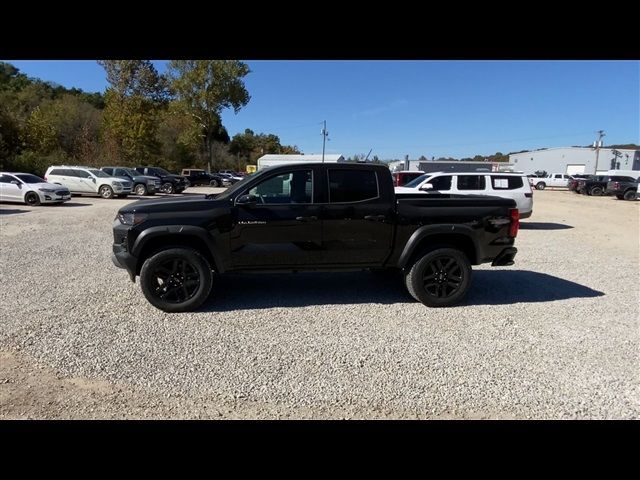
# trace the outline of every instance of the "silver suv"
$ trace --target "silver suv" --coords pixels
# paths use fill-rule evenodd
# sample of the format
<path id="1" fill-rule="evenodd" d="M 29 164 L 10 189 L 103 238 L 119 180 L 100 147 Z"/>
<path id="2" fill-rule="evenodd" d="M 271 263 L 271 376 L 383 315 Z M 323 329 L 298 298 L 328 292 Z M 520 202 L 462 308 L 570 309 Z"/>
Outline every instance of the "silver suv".
<path id="1" fill-rule="evenodd" d="M 110 176 L 97 168 L 82 166 L 63 166 L 52 166 L 48 168 L 45 174 L 45 180 L 50 183 L 56 183 L 66 186 L 73 194 L 88 194 L 99 195 L 104 198 L 108 199 L 112 198 L 116 195 L 122 199 L 132 192 L 132 182 L 124 179 Z"/>

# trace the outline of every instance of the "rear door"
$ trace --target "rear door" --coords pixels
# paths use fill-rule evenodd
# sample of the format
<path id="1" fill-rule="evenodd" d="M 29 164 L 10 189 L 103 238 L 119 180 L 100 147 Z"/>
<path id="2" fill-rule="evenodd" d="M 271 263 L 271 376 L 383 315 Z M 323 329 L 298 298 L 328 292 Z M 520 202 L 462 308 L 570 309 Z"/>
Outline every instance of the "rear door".
<path id="1" fill-rule="evenodd" d="M 256 185 L 241 192 L 240 196 L 247 194 L 258 197 L 258 203 L 253 205 L 236 204 L 236 216 L 230 237 L 231 259 L 235 268 L 283 268 L 318 264 L 321 260 L 321 235 L 320 206 L 314 203 L 314 197 L 318 184 L 312 168 L 302 166 L 269 176 Z"/>
<path id="2" fill-rule="evenodd" d="M 455 175 L 455 188 L 454 193 L 473 195 L 486 195 L 486 179 L 484 175 L 461 175 Z"/>
<path id="3" fill-rule="evenodd" d="M 337 167 L 324 171 L 328 197 L 322 211 L 322 233 L 323 265 L 381 265 L 390 252 L 394 227 L 390 200 L 382 198 L 380 180 L 376 171 L 361 169 L 341 169 Z"/>

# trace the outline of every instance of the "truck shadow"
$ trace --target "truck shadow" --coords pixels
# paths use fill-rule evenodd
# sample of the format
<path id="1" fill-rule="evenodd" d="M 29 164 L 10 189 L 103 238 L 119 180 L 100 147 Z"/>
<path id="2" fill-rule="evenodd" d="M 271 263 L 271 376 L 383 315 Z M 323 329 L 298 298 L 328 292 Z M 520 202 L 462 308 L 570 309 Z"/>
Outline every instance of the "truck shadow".
<path id="1" fill-rule="evenodd" d="M 333 305 L 375 303 L 379 304 L 416 303 L 406 290 L 401 274 L 374 274 L 366 272 L 347 272 L 339 273 L 259 274 L 229 274 L 216 277 L 211 297 L 199 311 L 214 312 L 281 307 L 300 307 L 316 305 Z M 570 281 L 542 273 L 516 270 L 474 271 L 471 287 L 466 298 L 456 306 L 491 305 L 544 302 L 574 298 L 588 298 L 601 296 L 605 294 Z"/>
<path id="2" fill-rule="evenodd" d="M 4 209 L 0 209 L 0 215 L 9 215 L 16 214 L 27 213 L 31 210 L 15 209 L 6 209 L 2 208 Z"/>
<path id="3" fill-rule="evenodd" d="M 564 224 L 547 222 L 530 222 L 522 221 L 520 224 L 520 229 L 527 230 L 559 230 L 575 228 L 573 226 Z"/>
<path id="4" fill-rule="evenodd" d="M 520 270 L 482 270 L 474 272 L 472 284 L 467 296 L 458 306 L 479 305 L 495 305 L 521 303 L 535 303 L 577 298 L 591 298 L 605 295 L 604 293 L 574 282 L 543 273 Z"/>

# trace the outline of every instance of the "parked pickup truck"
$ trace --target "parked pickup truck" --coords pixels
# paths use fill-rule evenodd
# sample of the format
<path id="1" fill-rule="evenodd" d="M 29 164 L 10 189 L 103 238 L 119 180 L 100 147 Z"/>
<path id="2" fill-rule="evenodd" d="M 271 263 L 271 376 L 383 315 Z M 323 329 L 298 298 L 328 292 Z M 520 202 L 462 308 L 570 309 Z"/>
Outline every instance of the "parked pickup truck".
<path id="1" fill-rule="evenodd" d="M 215 275 L 229 272 L 322 271 L 400 269 L 403 273 L 407 289 L 415 299 L 430 307 L 449 306 L 461 300 L 470 286 L 472 266 L 490 262 L 494 266 L 512 266 L 517 251 L 514 242 L 519 226 L 519 214 L 514 200 L 488 196 L 395 194 L 391 174 L 387 166 L 354 164 L 296 164 L 266 168 L 236 184 L 223 193 L 133 202 L 119 209 L 113 225 L 114 240 L 112 259 L 116 266 L 127 269 L 132 281 L 139 275 L 142 292 L 151 304 L 167 312 L 192 311 L 209 297 Z"/>
<path id="2" fill-rule="evenodd" d="M 571 177 L 569 175 L 561 173 L 553 173 L 548 175 L 545 177 L 530 177 L 529 179 L 530 185 L 538 190 L 543 190 L 547 187 L 562 187 L 566 188 Z"/>
<path id="3" fill-rule="evenodd" d="M 610 177 L 610 179 L 606 188 L 605 194 L 610 195 L 615 195 L 617 199 L 631 200 L 635 200 L 637 195 L 639 180 L 631 177 L 619 176 Z"/>

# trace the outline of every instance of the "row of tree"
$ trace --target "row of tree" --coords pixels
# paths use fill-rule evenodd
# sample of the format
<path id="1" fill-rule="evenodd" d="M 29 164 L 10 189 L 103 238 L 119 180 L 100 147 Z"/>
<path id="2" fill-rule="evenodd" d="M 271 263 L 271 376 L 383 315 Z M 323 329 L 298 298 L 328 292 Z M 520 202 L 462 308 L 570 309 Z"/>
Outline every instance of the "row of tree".
<path id="1" fill-rule="evenodd" d="M 244 62 L 229 60 L 175 60 L 170 62 L 166 75 L 159 74 L 152 62 L 145 60 L 111 60 L 98 62 L 105 70 L 109 86 L 105 93 L 88 93 L 76 88 L 70 89 L 26 76 L 11 64 L 0 61 L 0 169 L 25 171 L 43 174 L 48 165 L 66 163 L 96 166 L 156 164 L 174 172 L 183 168 L 240 169 L 267 153 L 299 153 L 297 147 L 281 145 L 279 137 L 273 134 L 256 134 L 249 130 L 230 138 L 221 120 L 222 110 L 233 109 L 236 113 L 248 103 L 251 97 L 244 84 L 244 78 L 251 72 Z"/>

